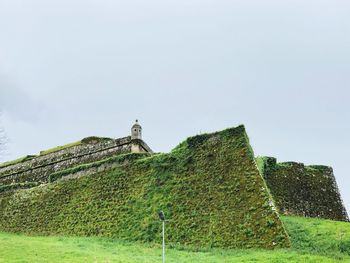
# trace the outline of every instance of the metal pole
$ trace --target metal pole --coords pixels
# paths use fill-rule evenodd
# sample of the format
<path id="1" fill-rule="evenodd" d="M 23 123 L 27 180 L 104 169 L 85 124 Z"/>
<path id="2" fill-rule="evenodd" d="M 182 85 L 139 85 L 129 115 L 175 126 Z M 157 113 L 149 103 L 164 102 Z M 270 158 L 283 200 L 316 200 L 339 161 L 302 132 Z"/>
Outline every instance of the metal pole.
<path id="1" fill-rule="evenodd" d="M 165 263 L 165 221 L 162 221 L 162 263 Z"/>

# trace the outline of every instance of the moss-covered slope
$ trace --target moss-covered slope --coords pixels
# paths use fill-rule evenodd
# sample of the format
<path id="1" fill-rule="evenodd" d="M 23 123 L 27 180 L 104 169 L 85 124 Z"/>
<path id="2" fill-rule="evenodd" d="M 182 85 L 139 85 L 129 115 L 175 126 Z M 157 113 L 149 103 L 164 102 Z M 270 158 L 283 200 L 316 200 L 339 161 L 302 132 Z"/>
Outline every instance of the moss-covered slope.
<path id="1" fill-rule="evenodd" d="M 257 163 L 280 212 L 287 215 L 295 215 L 313 217 L 317 217 L 342 221 L 348 220 L 346 211 L 341 199 L 332 169 L 331 167 L 317 165 L 307 166 L 301 163 L 292 162 L 278 163 L 275 158 L 269 157 L 258 157 Z"/>
<path id="2" fill-rule="evenodd" d="M 124 165 L 111 170 L 75 179 L 59 181 L 47 185 L 0 195 L 0 230 L 4 231 L 43 234 L 55 234 L 111 236 L 129 240 L 152 241 L 159 237 L 162 228 L 156 212 L 163 209 L 167 217 L 167 239 L 169 243 L 206 247 L 263 247 L 268 248 L 289 246 L 289 240 L 284 228 L 273 206 L 264 181 L 259 173 L 243 126 L 219 132 L 192 137 L 181 144 L 170 153 L 132 160 Z"/>

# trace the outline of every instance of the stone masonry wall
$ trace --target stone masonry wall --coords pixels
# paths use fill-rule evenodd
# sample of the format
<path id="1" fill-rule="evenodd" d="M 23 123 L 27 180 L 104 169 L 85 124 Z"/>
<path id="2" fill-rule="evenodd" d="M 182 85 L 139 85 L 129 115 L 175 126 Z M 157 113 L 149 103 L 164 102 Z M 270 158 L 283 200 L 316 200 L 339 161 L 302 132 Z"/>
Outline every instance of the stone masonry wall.
<path id="1" fill-rule="evenodd" d="M 99 138 L 93 137 L 87 138 L 82 140 L 82 143 L 71 147 L 54 152 L 38 156 L 30 160 L 0 168 L 0 184 L 5 185 L 13 183 L 28 182 L 38 182 L 47 183 L 49 174 L 81 164 L 97 161 L 117 154 L 130 153 L 133 147 L 137 146 L 140 152 L 147 152 L 149 148 L 142 140 L 131 140 L 130 136 L 119 139 Z"/>
<path id="2" fill-rule="evenodd" d="M 339 192 L 333 172 L 332 167 L 318 165 L 306 166 L 301 163 L 292 162 L 278 163 L 275 158 L 269 157 L 262 157 L 257 159 L 257 163 L 262 174 L 280 212 L 287 215 L 289 214 L 301 216 L 325 218 L 330 219 L 344 221 L 348 221 L 348 217 Z"/>

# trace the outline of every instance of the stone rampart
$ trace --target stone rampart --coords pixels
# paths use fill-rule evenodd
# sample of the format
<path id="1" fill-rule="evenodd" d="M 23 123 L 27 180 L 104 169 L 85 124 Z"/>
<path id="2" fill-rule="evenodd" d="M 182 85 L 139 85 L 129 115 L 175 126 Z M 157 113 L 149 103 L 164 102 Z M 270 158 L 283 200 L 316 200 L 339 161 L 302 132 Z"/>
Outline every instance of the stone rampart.
<path id="1" fill-rule="evenodd" d="M 152 150 L 140 139 L 132 140 L 130 136 L 118 139 L 104 138 L 91 137 L 83 139 L 79 144 L 52 152 L 47 153 L 43 153 L 29 160 L 14 164 L 13 164 L 0 168 L 0 184 L 5 185 L 13 183 L 32 182 L 37 182 L 46 183 L 50 174 L 78 165 L 93 162 L 110 157 L 117 154 L 129 153 L 133 151 L 140 152 L 148 152 Z"/>
<path id="2" fill-rule="evenodd" d="M 277 163 L 277 159 L 270 157 L 258 157 L 257 163 L 262 174 L 280 212 L 281 213 L 301 216 L 325 218 L 335 220 L 348 221 L 348 217 L 340 195 L 333 171 L 331 167 L 319 165 L 306 166 L 302 163 L 292 162 Z"/>

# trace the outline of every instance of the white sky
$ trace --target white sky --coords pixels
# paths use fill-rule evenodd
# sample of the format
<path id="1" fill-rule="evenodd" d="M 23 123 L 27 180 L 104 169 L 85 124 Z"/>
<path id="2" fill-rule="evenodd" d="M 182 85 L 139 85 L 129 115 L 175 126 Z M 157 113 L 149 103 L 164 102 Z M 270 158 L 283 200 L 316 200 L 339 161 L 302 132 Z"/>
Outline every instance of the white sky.
<path id="1" fill-rule="evenodd" d="M 187 137 L 202 132 L 216 131 L 243 123 L 246 127 L 256 155 L 268 155 L 277 157 L 279 161 L 299 161 L 308 164 L 325 164 L 333 167 L 345 203 L 350 212 L 349 172 L 350 126 L 350 2 L 333 0 L 325 1 L 252 1 L 192 0 L 162 1 L 79 1 L 75 0 L 45 1 L 1 0 L 0 5 L 0 108 L 3 112 L 2 124 L 10 140 L 4 161 L 93 135 L 119 137 L 127 135 L 134 119 L 138 118 L 143 126 L 145 141 L 156 151 L 168 151 Z"/>

